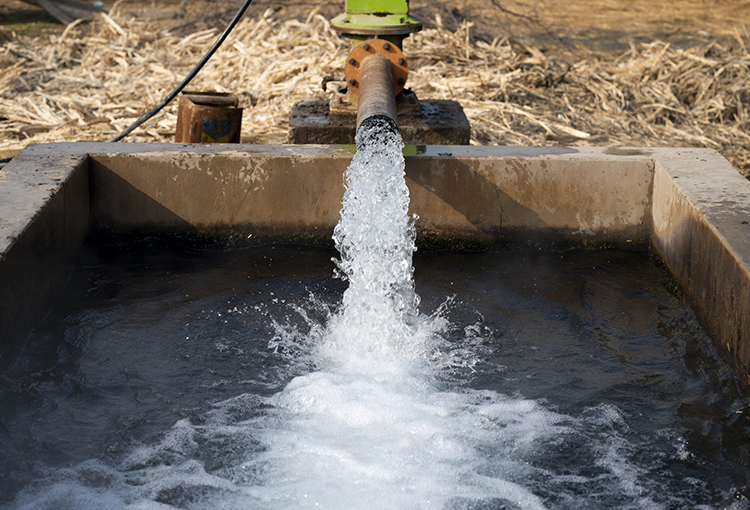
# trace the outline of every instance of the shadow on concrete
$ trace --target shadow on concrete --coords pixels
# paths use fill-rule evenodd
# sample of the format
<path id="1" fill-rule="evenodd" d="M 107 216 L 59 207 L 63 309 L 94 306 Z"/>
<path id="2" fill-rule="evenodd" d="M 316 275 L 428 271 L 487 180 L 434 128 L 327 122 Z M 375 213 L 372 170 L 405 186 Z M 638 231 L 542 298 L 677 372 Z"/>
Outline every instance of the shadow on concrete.
<path id="1" fill-rule="evenodd" d="M 513 218 L 513 225 L 522 224 L 534 229 L 543 229 L 549 227 L 536 212 L 514 199 L 488 179 L 476 171 L 469 165 L 458 159 L 451 158 L 448 165 L 441 165 L 439 161 L 429 159 L 413 160 L 407 166 L 406 176 L 414 183 L 443 201 L 460 214 L 479 231 L 490 236 L 510 234 L 507 228 L 509 218 Z"/>
<path id="2" fill-rule="evenodd" d="M 91 162 L 90 180 L 92 215 L 92 227 L 96 233 L 117 234 L 129 234 L 180 233 L 198 235 L 199 229 L 142 191 L 138 189 L 111 169 L 96 160 Z"/>

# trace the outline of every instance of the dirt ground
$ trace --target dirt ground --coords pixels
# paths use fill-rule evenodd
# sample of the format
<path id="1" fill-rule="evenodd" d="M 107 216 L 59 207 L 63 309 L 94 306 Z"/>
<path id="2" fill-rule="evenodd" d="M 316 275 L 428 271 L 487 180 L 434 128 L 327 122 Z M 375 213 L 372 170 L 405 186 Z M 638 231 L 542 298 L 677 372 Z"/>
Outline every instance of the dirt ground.
<path id="1" fill-rule="evenodd" d="M 450 29 L 456 29 L 465 20 L 473 23 L 474 36 L 489 42 L 497 36 L 530 41 L 547 52 L 575 55 L 578 49 L 594 50 L 603 53 L 619 53 L 632 43 L 660 39 L 683 47 L 710 39 L 725 39 L 747 36 L 750 30 L 750 1 L 716 0 L 553 0 L 544 2 L 532 0 L 412 0 L 410 8 L 414 15 L 423 20 L 426 27 L 434 26 L 437 19 Z M 240 0 L 187 0 L 185 8 L 181 8 L 182 0 L 109 0 L 105 3 L 137 16 L 157 19 L 166 27 L 183 33 L 211 27 L 223 27 L 237 9 Z M 62 32 L 64 27 L 40 9 L 19 0 L 4 0 L 0 6 L 0 38 L 12 37 L 12 33 L 28 35 Z M 249 9 L 247 16 L 257 16 L 268 9 L 273 9 L 278 17 L 305 19 L 315 6 L 328 19 L 344 11 L 344 2 L 277 0 L 257 0 Z"/>

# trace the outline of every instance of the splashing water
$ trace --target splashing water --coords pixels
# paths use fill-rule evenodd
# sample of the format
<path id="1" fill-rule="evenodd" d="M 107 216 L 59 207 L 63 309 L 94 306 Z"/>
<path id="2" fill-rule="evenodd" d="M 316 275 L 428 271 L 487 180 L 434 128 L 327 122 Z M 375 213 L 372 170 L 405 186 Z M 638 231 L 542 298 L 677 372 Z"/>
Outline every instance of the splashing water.
<path id="1" fill-rule="evenodd" d="M 490 493 L 528 508 L 542 508 L 540 499 L 513 482 L 470 473 L 477 467 L 472 449 L 484 441 L 482 423 L 497 417 L 475 413 L 464 395 L 439 390 L 435 371 L 441 364 L 442 333 L 447 325 L 440 312 L 427 317 L 418 313 L 419 298 L 414 289 L 412 259 L 415 248 L 414 216 L 408 216 L 409 196 L 406 186 L 400 134 L 386 120 L 368 119 L 357 134 L 357 152 L 346 173 L 342 213 L 333 237 L 342 257 L 337 263 L 340 276 L 350 282 L 338 313 L 332 314 L 313 347 L 318 371 L 295 379 L 272 400 L 276 410 L 283 410 L 279 428 L 267 429 L 263 439 L 270 449 L 254 461 L 272 470 L 262 483 L 269 499 L 275 499 L 280 507 L 363 508 L 439 508 L 451 501 Z M 506 417 L 528 414 L 536 405 L 511 403 Z M 488 394 L 478 398 L 495 402 L 495 396 Z M 450 355 L 442 363 L 456 362 Z"/>
<path id="2" fill-rule="evenodd" d="M 278 507 L 343 508 L 439 508 L 453 500 L 473 497 L 488 490 L 528 508 L 542 508 L 539 498 L 512 482 L 469 474 L 476 465 L 473 459 L 474 444 L 483 442 L 480 423 L 493 417 L 474 414 L 464 395 L 439 390 L 435 370 L 444 363 L 456 362 L 450 355 L 441 359 L 442 338 L 440 334 L 448 325 L 439 312 L 427 317 L 418 313 L 419 298 L 414 290 L 412 258 L 415 248 L 414 216 L 408 216 L 409 196 L 404 177 L 401 137 L 386 120 L 369 119 L 357 134 L 357 152 L 345 175 L 345 192 L 340 220 L 333 237 L 342 257 L 337 263 L 339 275 L 350 283 L 338 312 L 330 315 L 324 328 L 318 329 L 312 351 L 318 371 L 297 378 L 272 399 L 279 427 L 264 427 L 263 441 L 269 449 L 252 462 L 253 471 L 264 471 L 261 492 Z M 523 404 L 511 414 L 526 414 L 531 409 Z M 297 341 L 310 341 L 309 333 Z"/>

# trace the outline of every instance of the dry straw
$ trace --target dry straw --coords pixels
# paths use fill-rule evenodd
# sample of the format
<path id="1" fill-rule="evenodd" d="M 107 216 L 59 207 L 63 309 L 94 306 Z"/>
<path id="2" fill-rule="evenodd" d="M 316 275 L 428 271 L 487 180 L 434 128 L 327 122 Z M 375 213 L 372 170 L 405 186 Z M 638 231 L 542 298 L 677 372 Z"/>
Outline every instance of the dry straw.
<path id="1" fill-rule="evenodd" d="M 716 43 L 680 49 L 661 41 L 635 45 L 614 60 L 603 60 L 592 55 L 573 63 L 550 58 L 534 47 L 499 39 L 489 43 L 471 38 L 471 24 L 466 24 L 454 33 L 443 28 L 437 18 L 436 27 L 417 34 L 404 43 L 410 66 L 409 86 L 421 97 L 460 100 L 472 124 L 472 144 L 687 146 L 716 148 L 746 175 L 750 175 L 749 151 L 750 53 L 739 35 L 731 46 Z M 155 22 L 106 15 L 86 31 L 71 25 L 60 35 L 15 39 L 5 43 L 0 59 L 0 152 L 16 150 L 30 143 L 61 141 L 99 141 L 111 137 L 159 101 L 199 59 L 218 33 L 212 29 L 180 37 L 160 29 Z M 243 141 L 259 143 L 282 143 L 286 140 L 288 114 L 294 101 L 326 94 L 320 89 L 323 75 L 343 76 L 343 64 L 350 45 L 332 31 L 327 19 L 313 12 L 306 21 L 278 20 L 270 12 L 242 22 L 189 88 L 234 92 L 244 102 Z M 175 129 L 177 105 L 173 103 L 129 137 L 128 141 L 171 141 Z"/>

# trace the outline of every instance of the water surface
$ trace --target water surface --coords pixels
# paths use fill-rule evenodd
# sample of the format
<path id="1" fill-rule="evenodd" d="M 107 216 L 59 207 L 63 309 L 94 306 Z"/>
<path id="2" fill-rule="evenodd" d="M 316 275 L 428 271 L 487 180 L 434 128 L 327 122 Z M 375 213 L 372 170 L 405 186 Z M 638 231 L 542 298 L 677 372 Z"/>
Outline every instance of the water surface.
<path id="1" fill-rule="evenodd" d="M 316 248 L 273 246 L 226 252 L 189 249 L 151 238 L 125 246 L 88 245 L 60 301 L 27 342 L 22 358 L 0 381 L 0 499 L 7 508 L 243 508 L 346 507 L 475 508 L 747 508 L 748 427 L 746 402 L 737 396 L 731 372 L 717 357 L 669 276 L 647 253 L 604 251 L 456 253 L 417 252 L 414 264 L 421 314 L 438 338 L 431 348 L 409 355 L 424 361 L 380 370 L 339 370 L 311 355 L 306 340 L 338 310 L 346 284 L 332 276 L 336 251 Z"/>

